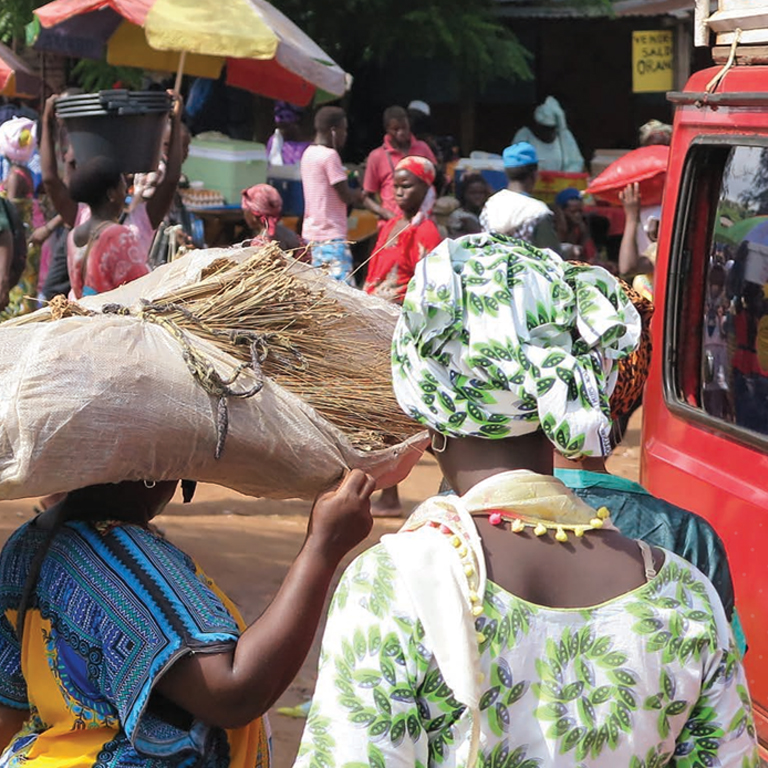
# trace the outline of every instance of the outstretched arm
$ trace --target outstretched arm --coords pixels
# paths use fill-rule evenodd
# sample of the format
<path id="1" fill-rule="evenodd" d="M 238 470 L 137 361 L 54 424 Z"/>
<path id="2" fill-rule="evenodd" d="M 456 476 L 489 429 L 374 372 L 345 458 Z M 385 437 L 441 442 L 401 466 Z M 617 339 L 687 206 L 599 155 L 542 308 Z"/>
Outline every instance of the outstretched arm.
<path id="1" fill-rule="evenodd" d="M 347 205 L 359 208 L 363 207 L 363 194 L 361 190 L 357 189 L 352 189 L 349 185 L 348 181 L 346 179 L 333 185 L 337 193 L 343 202 Z"/>
<path id="2" fill-rule="evenodd" d="M 228 728 L 242 727 L 267 711 L 288 686 L 299 670 L 309 650 L 322 614 L 325 598 L 336 568 L 344 555 L 366 537 L 371 530 L 370 496 L 374 489 L 374 480 L 358 469 L 348 474 L 338 489 L 320 496 L 314 505 L 304 546 L 291 567 L 275 599 L 259 619 L 248 628 L 230 652 L 213 654 L 199 653 L 182 658 L 162 677 L 157 686 L 158 692 L 208 725 Z"/>
<path id="3" fill-rule="evenodd" d="M 636 182 L 628 185 L 620 195 L 624 207 L 626 219 L 624 232 L 620 246 L 618 264 L 619 272 L 622 276 L 633 273 L 637 268 L 639 257 L 637 242 L 637 234 L 640 218 L 640 199 L 639 184 Z"/>
<path id="4" fill-rule="evenodd" d="M 40 145 L 40 156 L 42 176 L 45 189 L 56 210 L 61 216 L 65 224 L 71 227 L 75 224 L 78 208 L 77 202 L 73 200 L 66 185 L 59 175 L 56 157 L 55 136 L 56 120 L 54 107 L 57 96 L 48 97 L 45 106 L 42 123 L 42 137 Z"/>
<path id="5" fill-rule="evenodd" d="M 394 213 L 383 207 L 376 199 L 374 193 L 366 191 L 363 198 L 363 206 L 374 213 L 380 218 L 384 220 L 389 220 L 395 217 Z"/>
<path id="6" fill-rule="evenodd" d="M 179 96 L 174 96 L 174 103 L 171 118 L 171 132 L 166 163 L 165 175 L 152 196 L 146 202 L 146 210 L 153 230 L 158 228 L 170 209 L 174 199 L 180 178 L 182 159 L 182 141 L 181 118 L 183 110 L 183 103 Z"/>

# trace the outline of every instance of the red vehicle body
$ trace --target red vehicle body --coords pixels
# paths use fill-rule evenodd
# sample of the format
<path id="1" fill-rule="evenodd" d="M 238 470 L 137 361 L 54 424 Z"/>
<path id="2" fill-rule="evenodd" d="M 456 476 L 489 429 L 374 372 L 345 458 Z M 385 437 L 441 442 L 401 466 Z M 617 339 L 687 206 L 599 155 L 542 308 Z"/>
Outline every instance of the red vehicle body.
<path id="1" fill-rule="evenodd" d="M 768 376 L 763 317 L 768 318 L 768 273 L 762 236 L 750 238 L 748 228 L 768 218 L 768 206 L 763 206 L 763 190 L 768 198 L 768 138 L 768 66 L 733 66 L 710 95 L 705 90 L 720 67 L 698 72 L 689 81 L 684 92 L 668 95 L 677 108 L 664 196 L 654 286 L 656 310 L 653 322 L 654 358 L 644 398 L 641 480 L 652 493 L 709 519 L 725 543 L 734 580 L 737 608 L 749 646 L 745 659 L 763 757 L 768 757 L 768 420 L 763 421 L 763 412 L 768 418 Z M 712 347 L 712 335 L 718 336 L 718 349 Z"/>

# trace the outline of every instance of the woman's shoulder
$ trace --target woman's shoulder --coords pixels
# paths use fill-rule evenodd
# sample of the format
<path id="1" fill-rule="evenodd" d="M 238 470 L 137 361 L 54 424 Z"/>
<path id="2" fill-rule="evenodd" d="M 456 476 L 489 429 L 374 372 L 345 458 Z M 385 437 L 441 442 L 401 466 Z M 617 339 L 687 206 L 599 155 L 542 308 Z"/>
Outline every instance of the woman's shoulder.
<path id="1" fill-rule="evenodd" d="M 685 621 L 699 623 L 712 637 L 716 636 L 718 647 L 729 647 L 730 628 L 721 599 L 708 577 L 694 565 L 672 551 L 658 547 L 664 555 L 664 562 L 656 575 L 647 584 L 624 597 L 627 609 L 631 612 L 634 605 L 638 616 L 653 619 L 662 613 L 669 615 L 681 616 Z M 637 629 L 654 631 L 658 628 L 652 621 Z"/>

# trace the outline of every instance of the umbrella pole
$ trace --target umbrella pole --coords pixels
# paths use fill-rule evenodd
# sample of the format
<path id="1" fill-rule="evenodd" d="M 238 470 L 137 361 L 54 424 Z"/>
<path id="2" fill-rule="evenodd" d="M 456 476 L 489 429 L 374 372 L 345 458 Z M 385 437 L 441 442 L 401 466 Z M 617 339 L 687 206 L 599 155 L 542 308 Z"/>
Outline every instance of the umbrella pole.
<path id="1" fill-rule="evenodd" d="M 179 63 L 175 81 L 174 90 L 174 95 L 179 95 L 181 86 L 185 63 L 187 52 L 183 50 L 180 55 Z"/>

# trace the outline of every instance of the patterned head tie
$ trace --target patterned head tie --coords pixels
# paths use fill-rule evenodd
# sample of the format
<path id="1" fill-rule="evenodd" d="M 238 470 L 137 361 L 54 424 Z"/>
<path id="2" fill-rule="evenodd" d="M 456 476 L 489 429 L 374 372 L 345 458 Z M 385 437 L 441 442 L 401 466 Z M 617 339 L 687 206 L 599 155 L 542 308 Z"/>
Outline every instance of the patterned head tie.
<path id="1" fill-rule="evenodd" d="M 406 156 L 397 163 L 395 171 L 405 170 L 410 172 L 429 186 L 433 185 L 436 175 L 436 170 L 434 165 L 429 159 L 418 156 Z"/>
<path id="2" fill-rule="evenodd" d="M 393 340 L 392 362 L 394 392 L 403 411 L 417 421 L 451 437 L 471 436 L 498 439 L 531 433 L 540 427 L 559 451 L 568 458 L 610 454 L 610 396 L 617 379 L 619 362 L 636 350 L 641 334 L 641 318 L 615 278 L 602 268 L 566 262 L 550 250 L 540 250 L 522 241 L 484 233 L 445 241 L 419 262 L 407 292 Z"/>

